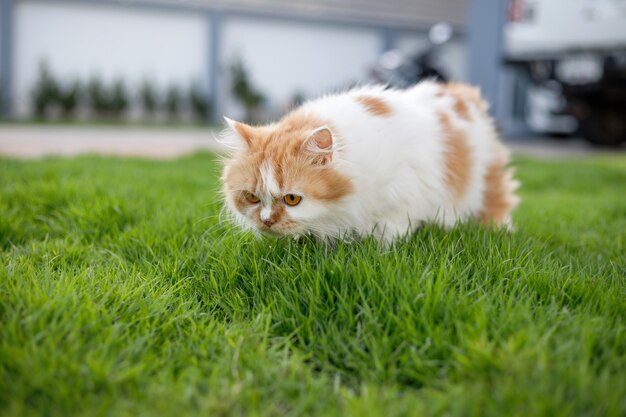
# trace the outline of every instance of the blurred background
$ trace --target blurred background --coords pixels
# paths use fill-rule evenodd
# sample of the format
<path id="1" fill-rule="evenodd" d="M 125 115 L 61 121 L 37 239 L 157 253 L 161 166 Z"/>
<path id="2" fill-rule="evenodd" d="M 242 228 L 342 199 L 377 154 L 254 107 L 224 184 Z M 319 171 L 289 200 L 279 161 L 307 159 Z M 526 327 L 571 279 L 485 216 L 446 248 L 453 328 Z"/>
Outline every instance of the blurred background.
<path id="1" fill-rule="evenodd" d="M 45 135 L 53 126 L 218 127 L 223 115 L 255 123 L 274 119 L 306 99 L 359 84 L 379 82 L 402 88 L 426 78 L 468 82 L 479 86 L 491 104 L 491 111 L 506 138 L 579 137 L 592 143 L 616 147 L 626 141 L 626 0 L 300 0 L 0 0 L 0 135 L 5 149 L 32 125 L 40 128 L 29 137 Z"/>

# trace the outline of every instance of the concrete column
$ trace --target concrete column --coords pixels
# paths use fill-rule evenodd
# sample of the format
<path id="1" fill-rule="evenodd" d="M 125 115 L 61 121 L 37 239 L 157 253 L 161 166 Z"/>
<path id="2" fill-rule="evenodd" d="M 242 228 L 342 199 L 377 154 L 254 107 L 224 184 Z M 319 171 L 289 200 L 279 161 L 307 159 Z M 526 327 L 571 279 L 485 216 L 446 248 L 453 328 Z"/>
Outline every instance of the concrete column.
<path id="1" fill-rule="evenodd" d="M 502 66 L 504 29 L 506 21 L 506 12 L 509 0 L 470 0 L 467 27 L 469 67 L 469 79 L 471 83 L 480 87 L 483 94 L 491 106 L 491 113 L 501 125 L 504 118 L 502 102 L 498 98 L 502 96 L 499 91 L 503 72 Z"/>
<path id="2" fill-rule="evenodd" d="M 210 117 L 213 122 L 221 123 L 223 114 L 222 102 L 221 98 L 223 93 L 221 79 L 222 79 L 221 56 L 222 34 L 222 20 L 223 16 L 221 11 L 216 10 L 208 13 L 208 21 L 210 29 L 209 48 L 208 52 L 209 70 L 209 85 L 211 97 L 211 113 Z"/>
<path id="3" fill-rule="evenodd" d="M 14 12 L 14 0 L 0 0 L 0 117 L 9 117 L 12 115 L 13 65 L 13 34 Z"/>
<path id="4" fill-rule="evenodd" d="M 394 48 L 395 44 L 396 34 L 394 30 L 389 28 L 380 29 L 381 45 L 381 53 L 386 52 Z"/>

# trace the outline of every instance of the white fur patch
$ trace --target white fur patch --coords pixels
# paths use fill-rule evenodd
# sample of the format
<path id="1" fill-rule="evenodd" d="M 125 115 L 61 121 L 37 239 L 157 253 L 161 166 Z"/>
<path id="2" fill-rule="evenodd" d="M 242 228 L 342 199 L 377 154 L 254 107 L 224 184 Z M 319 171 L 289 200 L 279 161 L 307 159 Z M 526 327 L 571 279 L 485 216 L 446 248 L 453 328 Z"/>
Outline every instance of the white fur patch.
<path id="1" fill-rule="evenodd" d="M 271 206 L 263 206 L 260 212 L 260 217 L 262 221 L 268 220 L 272 217 L 271 216 L 272 211 Z"/>
<path id="2" fill-rule="evenodd" d="M 228 150 L 232 152 L 243 151 L 247 150 L 248 146 L 244 139 L 237 133 L 236 128 L 236 122 L 226 117 L 224 117 L 227 127 L 221 131 L 218 135 L 214 137 L 216 141 L 223 146 Z"/>
<path id="3" fill-rule="evenodd" d="M 267 161 L 261 165 L 260 169 L 260 173 L 263 185 L 264 191 L 269 195 L 266 197 L 276 196 L 280 195 L 281 191 L 279 186 L 275 178 L 274 169 L 271 162 Z"/>

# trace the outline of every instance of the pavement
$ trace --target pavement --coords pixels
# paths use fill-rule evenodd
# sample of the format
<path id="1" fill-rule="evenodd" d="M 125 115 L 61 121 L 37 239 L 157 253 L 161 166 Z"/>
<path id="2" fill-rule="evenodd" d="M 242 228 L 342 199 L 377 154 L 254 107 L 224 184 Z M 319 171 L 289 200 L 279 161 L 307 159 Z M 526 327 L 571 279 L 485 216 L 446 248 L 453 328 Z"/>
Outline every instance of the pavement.
<path id="1" fill-rule="evenodd" d="M 509 139 L 504 142 L 511 151 L 514 156 L 525 156 L 542 159 L 551 159 L 572 158 L 593 156 L 620 155 L 626 156 L 626 143 L 618 147 L 599 147 L 594 145 L 582 138 L 575 137 L 571 138 L 533 137 L 521 138 Z"/>
<path id="2" fill-rule="evenodd" d="M 218 151 L 222 148 L 216 140 L 217 130 L 197 128 L 159 128 L 80 126 L 54 126 L 10 125 L 0 127 L 0 155 L 19 158 L 39 158 L 47 156 L 73 156 L 81 154 L 94 154 L 112 156 L 132 156 L 156 159 L 169 159 L 199 151 Z"/>
<path id="3" fill-rule="evenodd" d="M 223 149 L 216 140 L 217 130 L 199 128 L 117 127 L 85 126 L 0 125 L 0 155 L 18 158 L 39 158 L 47 156 L 73 156 L 81 154 L 94 154 L 114 156 L 131 156 L 158 159 L 170 159 L 200 151 L 213 151 L 218 152 Z M 626 155 L 626 145 L 616 149 L 596 148 L 579 138 L 567 139 L 539 138 L 521 138 L 505 141 L 514 155 L 549 159 L 612 154 Z"/>

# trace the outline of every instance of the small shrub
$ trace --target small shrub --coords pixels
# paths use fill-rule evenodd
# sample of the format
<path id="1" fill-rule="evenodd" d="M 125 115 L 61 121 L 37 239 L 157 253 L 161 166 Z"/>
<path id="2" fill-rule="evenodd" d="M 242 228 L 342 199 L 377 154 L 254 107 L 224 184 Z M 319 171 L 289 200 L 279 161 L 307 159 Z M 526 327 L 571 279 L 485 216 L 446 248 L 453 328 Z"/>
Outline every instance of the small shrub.
<path id="1" fill-rule="evenodd" d="M 129 96 L 123 80 L 119 79 L 115 81 L 109 86 L 104 83 L 99 76 L 94 76 L 89 83 L 87 90 L 88 100 L 93 112 L 97 117 L 104 118 L 118 118 L 122 116 L 129 106 Z"/>
<path id="2" fill-rule="evenodd" d="M 158 95 L 155 87 L 153 82 L 148 79 L 144 80 L 140 89 L 140 99 L 144 112 L 148 115 L 152 115 L 156 112 L 158 105 Z"/>
<path id="3" fill-rule="evenodd" d="M 203 90 L 198 83 L 193 83 L 189 91 L 189 101 L 195 118 L 199 121 L 205 121 L 209 118 L 211 109 L 210 106 L 210 101 L 208 95 Z"/>
<path id="4" fill-rule="evenodd" d="M 87 88 L 87 92 L 89 100 L 89 103 L 95 115 L 100 117 L 104 117 L 108 115 L 109 109 L 109 98 L 107 93 L 106 88 L 99 76 L 94 76 L 90 81 Z"/>
<path id="5" fill-rule="evenodd" d="M 244 106 L 246 113 L 246 121 L 250 122 L 255 121 L 257 111 L 265 99 L 264 95 L 251 85 L 247 71 L 242 62 L 239 60 L 231 65 L 232 81 L 231 90 L 237 100 Z"/>
<path id="6" fill-rule="evenodd" d="M 121 117 L 128 107 L 129 103 L 128 94 L 123 80 L 119 79 L 114 82 L 111 93 L 109 105 L 109 111 L 112 116 L 117 118 Z"/>
<path id="7" fill-rule="evenodd" d="M 168 89 L 166 93 L 165 100 L 165 109 L 168 113 L 171 119 L 176 119 L 179 115 L 180 111 L 182 102 L 182 98 L 181 93 L 179 89 L 176 85 L 171 85 Z"/>
<path id="8" fill-rule="evenodd" d="M 77 108 L 83 94 L 81 85 L 79 81 L 75 80 L 64 87 L 58 88 L 58 103 L 60 107 L 62 114 L 63 118 L 69 118 L 73 116 Z"/>
<path id="9" fill-rule="evenodd" d="M 32 93 L 33 106 L 35 115 L 38 118 L 43 119 L 47 117 L 50 110 L 57 102 L 59 94 L 59 88 L 58 84 L 46 63 L 42 62 L 39 69 L 39 77 Z"/>

